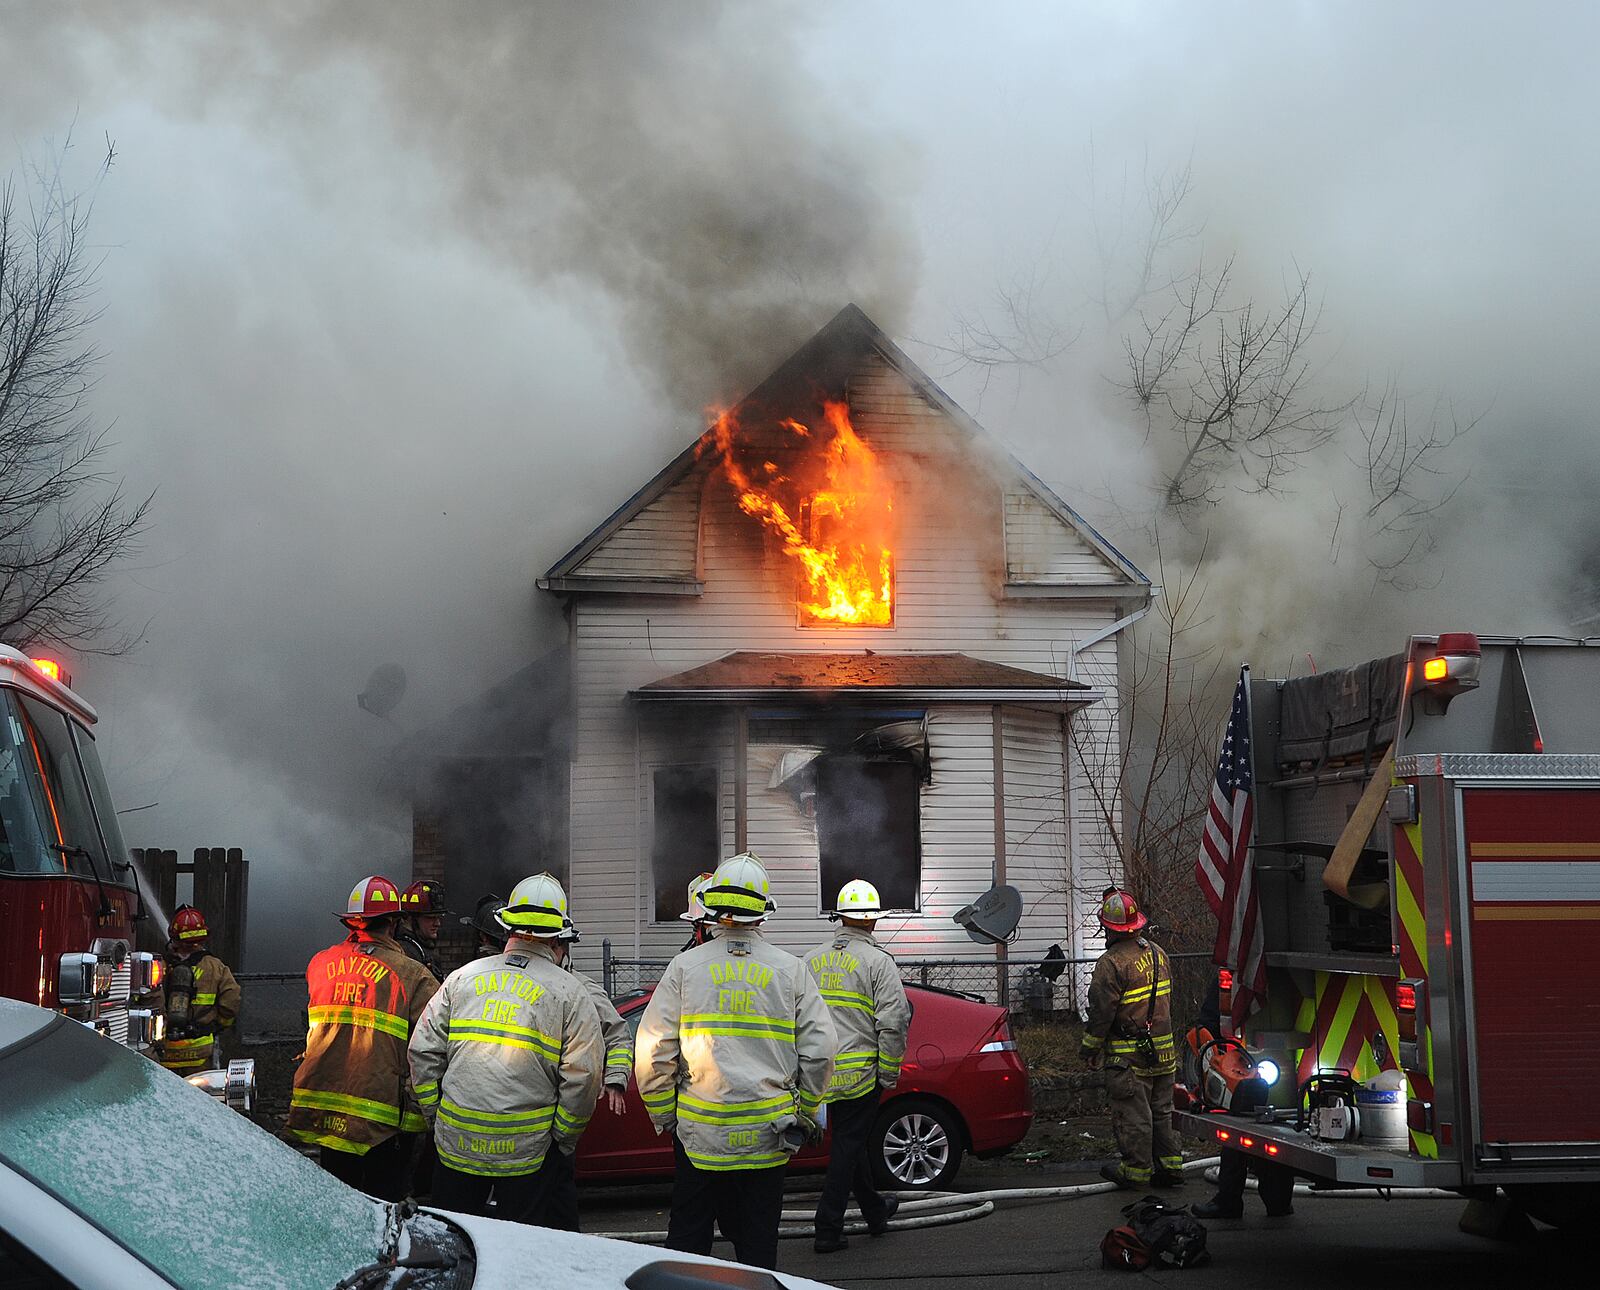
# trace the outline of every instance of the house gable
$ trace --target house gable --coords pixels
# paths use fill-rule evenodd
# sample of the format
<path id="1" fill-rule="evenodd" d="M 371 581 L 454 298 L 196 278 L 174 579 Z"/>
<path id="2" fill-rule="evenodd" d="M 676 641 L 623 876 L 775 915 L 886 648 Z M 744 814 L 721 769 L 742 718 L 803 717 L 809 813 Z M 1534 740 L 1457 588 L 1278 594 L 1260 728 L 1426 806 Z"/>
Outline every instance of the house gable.
<path id="1" fill-rule="evenodd" d="M 845 308 L 741 403 L 733 415 L 747 425 L 795 414 L 795 408 L 817 403 L 818 396 L 846 397 L 874 447 L 885 454 L 921 457 L 951 455 L 978 444 L 1002 492 L 1006 595 L 1029 596 L 1086 595 L 1144 600 L 1149 594 L 1149 580 L 1033 474 L 1006 453 L 853 304 Z M 547 572 L 538 585 L 545 590 L 697 595 L 701 592 L 702 500 L 715 449 L 708 431 Z"/>

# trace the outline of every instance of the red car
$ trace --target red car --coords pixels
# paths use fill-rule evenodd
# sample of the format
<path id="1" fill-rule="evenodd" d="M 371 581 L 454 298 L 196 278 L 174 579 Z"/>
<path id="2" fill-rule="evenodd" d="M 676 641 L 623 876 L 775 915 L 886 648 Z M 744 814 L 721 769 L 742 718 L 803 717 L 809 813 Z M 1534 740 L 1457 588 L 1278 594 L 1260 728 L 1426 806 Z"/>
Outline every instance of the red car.
<path id="1" fill-rule="evenodd" d="M 1023 1138 L 1034 1118 L 1027 1073 L 1010 1033 L 1006 1011 L 968 996 L 938 989 L 907 986 L 913 1010 L 905 1061 L 897 1087 L 883 1094 L 881 1110 L 868 1145 L 879 1184 L 897 1189 L 939 1189 L 954 1177 L 966 1151 L 982 1157 L 1001 1154 Z M 656 1136 L 631 1078 L 624 1117 L 613 1116 L 602 1099 L 579 1146 L 575 1163 L 581 1181 L 616 1181 L 671 1177 L 674 1168 L 671 1138 Z M 819 1172 L 827 1166 L 829 1140 L 801 1151 L 791 1163 L 800 1171 Z M 616 1000 L 616 1005 L 635 1033 L 651 993 L 645 990 Z"/>

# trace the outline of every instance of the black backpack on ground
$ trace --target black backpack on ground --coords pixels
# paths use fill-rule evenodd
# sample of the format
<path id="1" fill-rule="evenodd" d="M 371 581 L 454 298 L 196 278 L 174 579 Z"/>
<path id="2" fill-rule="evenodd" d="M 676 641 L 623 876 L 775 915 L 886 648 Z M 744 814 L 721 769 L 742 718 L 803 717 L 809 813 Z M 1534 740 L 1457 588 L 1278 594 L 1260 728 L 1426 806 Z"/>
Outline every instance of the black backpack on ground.
<path id="1" fill-rule="evenodd" d="M 1190 1215 L 1186 1207 L 1169 1207 L 1156 1196 L 1147 1196 L 1123 1208 L 1127 1223 L 1109 1231 L 1101 1244 L 1103 1267 L 1137 1270 L 1150 1266 L 1188 1268 L 1208 1262 L 1206 1228 Z"/>

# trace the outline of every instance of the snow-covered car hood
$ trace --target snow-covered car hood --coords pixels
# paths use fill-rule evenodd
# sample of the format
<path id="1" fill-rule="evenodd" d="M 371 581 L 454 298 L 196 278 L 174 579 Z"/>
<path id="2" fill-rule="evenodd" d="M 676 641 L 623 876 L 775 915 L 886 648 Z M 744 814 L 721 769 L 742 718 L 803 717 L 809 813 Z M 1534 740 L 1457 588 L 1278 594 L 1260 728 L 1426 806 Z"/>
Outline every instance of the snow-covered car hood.
<path id="1" fill-rule="evenodd" d="M 731 1266 L 724 1261 L 645 1245 L 542 1228 L 497 1219 L 469 1216 L 428 1207 L 423 1212 L 438 1213 L 466 1231 L 472 1241 L 478 1268 L 472 1290 L 518 1290 L 534 1283 L 578 1290 L 622 1288 L 628 1276 L 644 1265 L 661 1260 L 700 1263 L 722 1268 Z M 782 1285 L 799 1290 L 834 1290 L 825 1284 L 780 1271 L 774 1274 Z"/>

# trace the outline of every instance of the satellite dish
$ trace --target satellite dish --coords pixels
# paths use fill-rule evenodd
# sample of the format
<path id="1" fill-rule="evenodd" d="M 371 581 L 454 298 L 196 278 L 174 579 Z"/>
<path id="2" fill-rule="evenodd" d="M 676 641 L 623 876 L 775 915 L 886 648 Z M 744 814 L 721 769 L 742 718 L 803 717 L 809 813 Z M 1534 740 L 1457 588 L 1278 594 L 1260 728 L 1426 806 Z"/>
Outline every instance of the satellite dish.
<path id="1" fill-rule="evenodd" d="M 375 668 L 357 699 L 358 707 L 385 720 L 403 698 L 407 687 L 406 672 L 396 663 L 384 663 Z"/>
<path id="2" fill-rule="evenodd" d="M 962 926 L 974 942 L 1000 944 L 1009 942 L 1015 933 L 1023 911 L 1023 900 L 1016 888 L 1004 883 L 993 887 L 975 902 L 965 907 L 953 915 L 953 921 Z"/>

